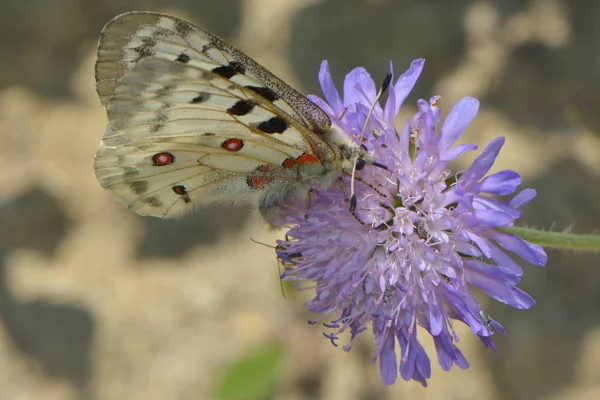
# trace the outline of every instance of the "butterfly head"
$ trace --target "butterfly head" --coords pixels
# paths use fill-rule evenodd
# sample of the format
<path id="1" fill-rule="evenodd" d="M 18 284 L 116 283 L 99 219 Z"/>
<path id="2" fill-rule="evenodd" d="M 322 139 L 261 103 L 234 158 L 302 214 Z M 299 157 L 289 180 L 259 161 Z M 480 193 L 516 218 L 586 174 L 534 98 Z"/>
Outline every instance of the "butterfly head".
<path id="1" fill-rule="evenodd" d="M 356 171 L 363 169 L 367 165 L 372 165 L 387 171 L 387 167 L 375 161 L 373 157 L 365 146 L 357 143 L 353 141 L 340 130 L 342 129 L 333 125 L 327 133 L 327 141 L 334 146 L 335 146 L 339 157 L 341 170 L 346 172 L 351 177 L 350 200 L 350 211 L 354 211 L 356 207 L 356 198 L 354 188 L 354 182 L 356 178 Z"/>
<path id="2" fill-rule="evenodd" d="M 373 157 L 368 153 L 367 149 L 363 146 L 357 145 L 353 143 L 343 143 L 339 144 L 338 148 L 343 170 L 350 170 L 354 167 L 358 170 L 363 169 L 365 165 L 373 163 Z"/>
<path id="3" fill-rule="evenodd" d="M 387 168 L 381 164 L 377 163 L 364 145 L 359 145 L 346 136 L 341 130 L 334 125 L 328 133 L 327 141 L 334 146 L 335 146 L 341 163 L 341 168 L 343 171 L 362 170 L 367 165 L 373 165 L 387 170 Z"/>

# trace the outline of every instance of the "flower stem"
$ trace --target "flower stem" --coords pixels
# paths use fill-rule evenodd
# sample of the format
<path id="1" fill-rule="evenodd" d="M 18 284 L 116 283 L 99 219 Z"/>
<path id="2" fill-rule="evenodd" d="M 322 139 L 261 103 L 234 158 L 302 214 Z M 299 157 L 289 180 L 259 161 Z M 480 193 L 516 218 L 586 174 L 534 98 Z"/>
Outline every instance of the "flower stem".
<path id="1" fill-rule="evenodd" d="M 514 227 L 512 228 L 499 228 L 499 230 L 519 236 L 528 242 L 538 244 L 546 248 L 554 248 L 568 250 L 593 251 L 600 252 L 600 235 L 583 235 L 570 233 L 545 231 L 527 228 Z"/>

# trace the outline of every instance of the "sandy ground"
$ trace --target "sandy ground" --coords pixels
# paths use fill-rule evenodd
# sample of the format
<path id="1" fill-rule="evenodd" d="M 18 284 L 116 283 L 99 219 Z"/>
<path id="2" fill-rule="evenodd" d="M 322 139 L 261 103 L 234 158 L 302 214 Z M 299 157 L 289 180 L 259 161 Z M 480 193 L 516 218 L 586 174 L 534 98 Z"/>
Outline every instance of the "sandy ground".
<path id="1" fill-rule="evenodd" d="M 167 9 L 158 1 L 94 2 L 90 0 L 22 3 L 9 0 L 0 5 L 0 155 L 0 307 L 0 400 L 210 399 L 211 387 L 225 367 L 253 348 L 272 342 L 282 343 L 287 353 L 281 386 L 275 399 L 318 399 L 600 399 L 600 257 L 549 252 L 550 260 L 545 270 L 526 265 L 522 287 L 539 301 L 532 310 L 521 311 L 489 302 L 485 307 L 507 328 L 508 336 L 497 339 L 498 354 L 489 353 L 463 328 L 460 345 L 471 364 L 471 369 L 443 372 L 435 362 L 429 388 L 399 380 L 394 386 L 385 388 L 370 360 L 371 338 L 366 334 L 350 354 L 331 346 L 318 327 L 308 325 L 302 304 L 310 294 L 282 296 L 273 250 L 251 242 L 250 238 L 271 244 L 284 233 L 268 231 L 248 209 L 199 209 L 193 217 L 175 222 L 138 217 L 111 199 L 98 185 L 91 164 L 105 125 L 105 114 L 96 97 L 93 81 L 94 47 L 102 24 L 120 12 L 135 9 L 164 11 L 183 16 L 219 33 L 299 89 L 318 94 L 316 76 L 321 58 L 328 58 L 338 82 L 354 65 L 365 65 L 376 76 L 384 76 L 390 58 L 401 72 L 413 58 L 427 57 L 425 73 L 403 113 L 410 115 L 415 99 L 440 93 L 446 113 L 455 100 L 468 94 L 482 99 L 481 112 L 463 140 L 483 146 L 500 134 L 509 139 L 495 169 L 513 168 L 523 174 L 525 185 L 537 189 L 540 197 L 525 211 L 527 225 L 592 233 L 600 227 L 600 143 L 599 139 L 600 37 L 597 26 L 600 7 L 595 1 L 439 1 L 409 2 L 377 0 L 325 1 L 172 1 Z M 433 355 L 432 343 L 424 341 Z"/>

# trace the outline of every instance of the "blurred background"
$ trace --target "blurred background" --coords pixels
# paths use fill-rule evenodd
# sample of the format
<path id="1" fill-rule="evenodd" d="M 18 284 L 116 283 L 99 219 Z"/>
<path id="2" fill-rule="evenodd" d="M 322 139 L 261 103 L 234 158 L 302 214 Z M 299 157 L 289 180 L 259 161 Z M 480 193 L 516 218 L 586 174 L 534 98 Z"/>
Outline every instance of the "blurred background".
<path id="1" fill-rule="evenodd" d="M 363 65 L 380 82 L 392 61 L 398 74 L 416 58 L 427 58 L 426 69 L 402 112 L 413 113 L 415 100 L 439 94 L 445 114 L 456 100 L 467 94 L 481 99 L 481 112 L 462 140 L 484 147 L 494 136 L 508 137 L 495 169 L 513 168 L 524 176 L 524 187 L 535 187 L 539 197 L 525 210 L 524 225 L 583 233 L 598 232 L 600 221 L 600 2 L 592 0 L 431 0 L 411 1 L 389 0 L 1 0 L 0 5 L 0 161 L 0 295 L 0 400 L 217 399 L 363 400 L 376 399 L 600 399 L 600 256 L 550 252 L 546 269 L 526 265 L 522 288 L 539 302 L 531 310 L 518 310 L 483 300 L 485 310 L 506 327 L 507 337 L 496 336 L 497 354 L 487 350 L 461 326 L 461 346 L 472 368 L 443 373 L 437 364 L 431 341 L 422 336 L 434 366 L 429 388 L 400 380 L 390 388 L 382 385 L 377 367 L 370 363 L 373 346 L 370 334 L 364 334 L 349 354 L 330 345 L 318 326 L 311 326 L 302 305 L 311 293 L 297 294 L 287 286 L 280 287 L 278 266 L 272 249 L 252 243 L 251 239 L 271 244 L 284 233 L 269 231 L 248 209 L 200 209 L 191 217 L 174 222 L 139 217 L 111 199 L 96 182 L 91 163 L 107 121 L 94 89 L 93 72 L 95 46 L 104 23 L 119 13 L 132 10 L 160 11 L 186 18 L 224 37 L 302 92 L 320 94 L 316 76 L 322 59 L 328 59 L 339 88 L 348 70 Z"/>

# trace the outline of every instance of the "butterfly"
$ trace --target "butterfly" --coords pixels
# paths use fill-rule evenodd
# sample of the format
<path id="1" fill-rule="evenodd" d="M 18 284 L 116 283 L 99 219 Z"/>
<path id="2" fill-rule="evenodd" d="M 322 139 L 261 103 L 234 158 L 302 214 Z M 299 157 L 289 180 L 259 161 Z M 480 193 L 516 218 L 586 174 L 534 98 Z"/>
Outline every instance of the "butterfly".
<path id="1" fill-rule="evenodd" d="M 186 214 L 196 205 L 232 203 L 255 205 L 267 220 L 274 218 L 282 201 L 293 197 L 306 195 L 314 185 L 326 188 L 332 184 L 341 172 L 359 169 L 374 162 L 367 150 L 350 139 L 322 109 L 246 55 L 212 33 L 179 18 L 151 12 L 131 12 L 117 16 L 104 27 L 99 42 L 95 72 L 97 93 L 108 114 L 108 123 L 94 162 L 95 173 L 101 185 L 115 198 L 140 215 L 171 217 Z"/>

